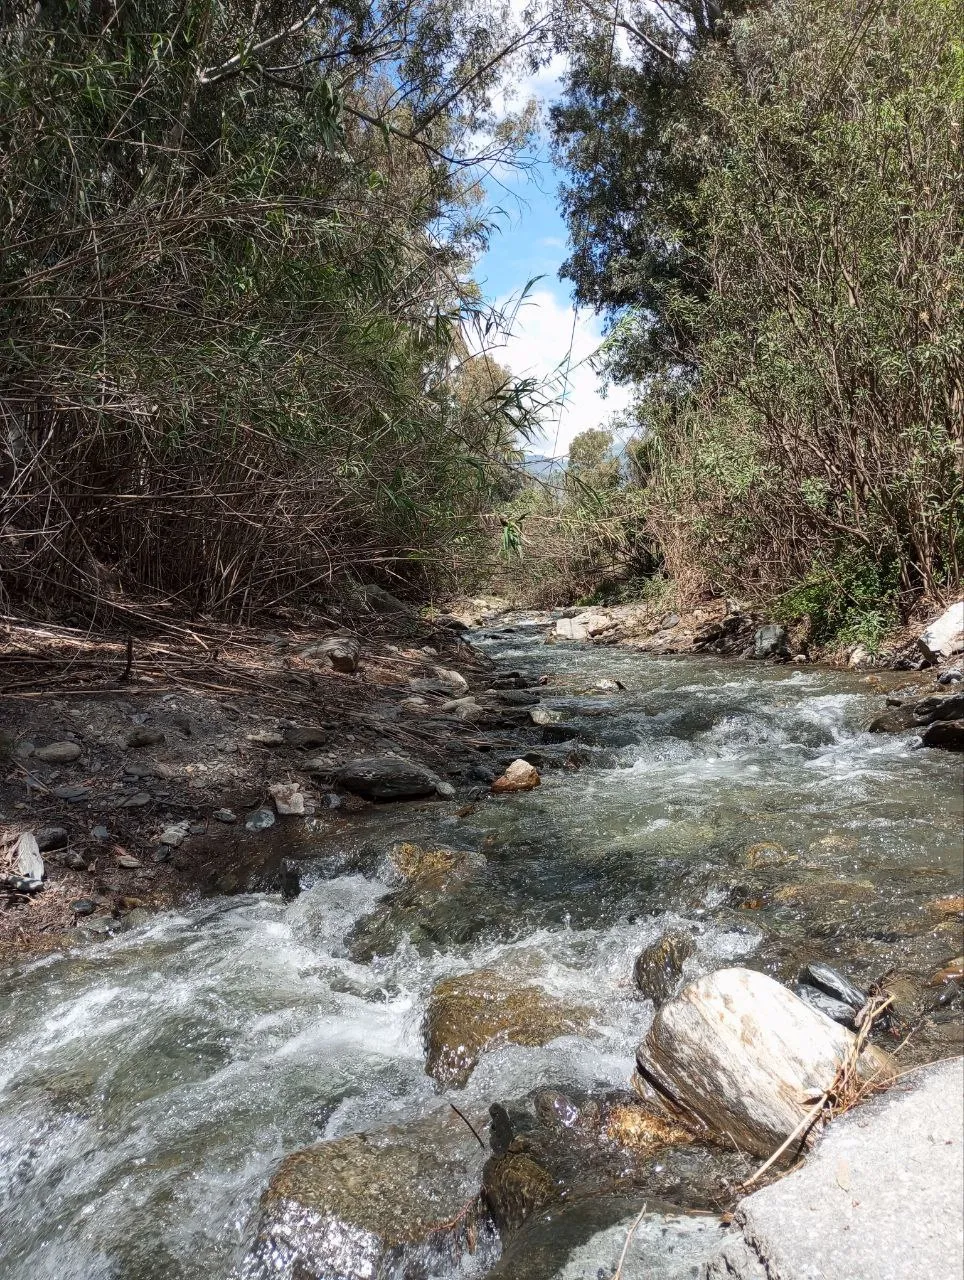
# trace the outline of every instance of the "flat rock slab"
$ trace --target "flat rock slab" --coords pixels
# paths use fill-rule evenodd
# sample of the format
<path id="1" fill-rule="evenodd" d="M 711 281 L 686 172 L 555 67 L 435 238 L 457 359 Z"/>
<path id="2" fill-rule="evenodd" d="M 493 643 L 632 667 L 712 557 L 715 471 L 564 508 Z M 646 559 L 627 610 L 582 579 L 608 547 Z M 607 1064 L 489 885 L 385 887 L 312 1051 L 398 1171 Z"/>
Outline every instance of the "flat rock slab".
<path id="1" fill-rule="evenodd" d="M 964 1270 L 964 1059 L 924 1068 L 896 1084 L 890 1091 L 833 1123 L 813 1154 L 799 1170 L 743 1200 L 736 1213 L 740 1231 L 727 1241 L 719 1257 L 702 1269 L 703 1280 L 919 1280 L 960 1280 Z"/>

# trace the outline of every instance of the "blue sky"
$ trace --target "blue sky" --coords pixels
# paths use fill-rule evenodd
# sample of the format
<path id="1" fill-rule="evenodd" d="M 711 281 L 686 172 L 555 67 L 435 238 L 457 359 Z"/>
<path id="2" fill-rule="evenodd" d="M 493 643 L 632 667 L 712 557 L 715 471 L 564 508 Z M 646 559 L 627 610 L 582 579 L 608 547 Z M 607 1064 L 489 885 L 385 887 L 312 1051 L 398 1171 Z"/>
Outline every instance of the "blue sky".
<path id="1" fill-rule="evenodd" d="M 544 151 L 532 177 L 520 173 L 487 183 L 492 207 L 503 210 L 497 219 L 500 228 L 474 273 L 488 300 L 503 305 L 520 294 L 529 280 L 540 275 L 525 304 L 518 311 L 507 343 L 491 354 L 518 375 L 552 376 L 565 360 L 572 336 L 573 356 L 564 403 L 543 423 L 542 435 L 531 443 L 530 452 L 563 455 L 575 433 L 601 425 L 630 401 L 625 388 L 611 387 L 607 392 L 587 361 L 602 338 L 602 321 L 589 310 L 579 310 L 574 331 L 571 286 L 558 278 L 558 271 L 568 255 L 566 226 L 557 209 L 558 176 Z M 550 68 L 519 88 L 546 103 L 557 89 L 558 68 Z"/>

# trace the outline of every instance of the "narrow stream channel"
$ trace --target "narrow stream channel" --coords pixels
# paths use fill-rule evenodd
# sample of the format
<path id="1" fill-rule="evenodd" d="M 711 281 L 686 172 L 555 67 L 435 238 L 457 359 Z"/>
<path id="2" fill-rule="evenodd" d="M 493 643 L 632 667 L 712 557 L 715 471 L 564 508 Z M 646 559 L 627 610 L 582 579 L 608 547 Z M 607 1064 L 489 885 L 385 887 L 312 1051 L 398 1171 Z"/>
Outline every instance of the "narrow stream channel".
<path id="1" fill-rule="evenodd" d="M 543 705 L 560 711 L 586 757 L 580 770 L 546 770 L 541 788 L 524 795 L 480 802 L 472 815 L 456 820 L 450 806 L 393 806 L 365 820 L 338 876 L 307 870 L 304 893 L 289 905 L 268 894 L 212 899 L 71 955 L 37 962 L 0 983 L 0 1276 L 8 1280 L 218 1280 L 238 1265 L 257 1200 L 282 1154 L 314 1141 L 416 1114 L 438 1097 L 425 1069 L 419 1028 L 428 994 L 441 977 L 491 965 L 533 975 L 555 994 L 591 1003 L 597 1012 L 584 1036 L 567 1036 L 541 1048 L 505 1047 L 484 1056 L 458 1100 L 469 1107 L 563 1081 L 593 1089 L 625 1085 L 651 1009 L 630 986 L 634 956 L 670 923 L 687 922 L 698 934 L 697 970 L 743 961 L 789 980 L 803 961 L 824 959 L 863 984 L 894 968 L 922 977 L 960 950 L 956 934 L 930 913 L 929 902 L 960 890 L 962 805 L 959 758 L 915 748 L 909 736 L 870 735 L 862 730 L 882 700 L 859 676 L 793 667 L 642 657 L 615 650 L 544 645 L 538 628 L 524 626 L 479 640 L 504 668 L 553 674 Z M 352 960 L 345 940 L 389 890 L 369 849 L 402 838 L 431 840 L 482 853 L 477 870 L 415 924 L 402 920 L 394 948 L 367 964 Z M 748 848 L 773 841 L 787 851 L 779 864 L 753 867 Z M 934 1058 L 947 1050 L 925 1041 L 913 1051 Z M 624 691 L 594 691 L 602 680 L 622 682 Z"/>

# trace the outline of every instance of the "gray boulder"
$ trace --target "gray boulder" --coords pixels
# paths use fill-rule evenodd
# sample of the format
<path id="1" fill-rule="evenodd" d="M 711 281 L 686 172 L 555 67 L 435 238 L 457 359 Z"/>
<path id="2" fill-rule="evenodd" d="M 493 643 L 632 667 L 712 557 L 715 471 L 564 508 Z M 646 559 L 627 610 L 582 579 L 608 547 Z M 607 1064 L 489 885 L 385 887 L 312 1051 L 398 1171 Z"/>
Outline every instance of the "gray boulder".
<path id="1" fill-rule="evenodd" d="M 917 642 L 924 655 L 932 662 L 938 662 L 964 650 L 964 599 L 952 605 L 922 633 Z"/>
<path id="2" fill-rule="evenodd" d="M 758 659 L 773 658 L 788 658 L 790 654 L 789 638 L 786 628 L 777 624 L 768 624 L 758 629 L 754 636 L 754 657 Z"/>
<path id="3" fill-rule="evenodd" d="M 741 1201 L 736 1214 L 736 1228 L 717 1256 L 700 1270 L 701 1280 L 918 1280 L 959 1280 L 964 1271 L 961 1194 L 964 1178 L 964 1058 L 924 1067 L 904 1078 L 888 1092 L 835 1121 L 804 1166 Z"/>
<path id="4" fill-rule="evenodd" d="M 336 774 L 336 782 L 348 791 L 374 801 L 382 802 L 422 798 L 436 794 L 440 780 L 424 765 L 402 757 L 387 755 L 353 760 L 342 767 Z"/>

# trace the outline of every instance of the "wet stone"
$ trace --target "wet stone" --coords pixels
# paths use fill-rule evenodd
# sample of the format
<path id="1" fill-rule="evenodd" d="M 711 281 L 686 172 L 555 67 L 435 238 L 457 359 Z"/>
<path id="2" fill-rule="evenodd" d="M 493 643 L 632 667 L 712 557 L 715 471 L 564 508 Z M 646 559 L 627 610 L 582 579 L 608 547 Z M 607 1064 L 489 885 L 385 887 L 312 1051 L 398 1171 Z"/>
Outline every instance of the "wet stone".
<path id="1" fill-rule="evenodd" d="M 461 1087 L 466 1083 L 479 1059 L 487 1050 L 508 1043 L 530 1046 L 543 1045 L 560 1036 L 584 1033 L 592 1011 L 583 1006 L 568 1005 L 547 994 L 542 987 L 516 984 L 495 970 L 480 970 L 475 972 L 446 979 L 436 985 L 429 999 L 423 1026 L 423 1035 L 426 1051 L 426 1070 L 441 1087 Z"/>
<path id="2" fill-rule="evenodd" d="M 643 950 L 636 959 L 633 972 L 634 981 L 638 990 L 658 1007 L 674 995 L 682 981 L 684 962 L 696 952 L 695 944 L 691 935 L 683 930 L 674 930 L 667 932 L 656 942 Z"/>
<path id="3" fill-rule="evenodd" d="M 479 1194 L 484 1151 L 466 1122 L 447 1109 L 421 1119 L 380 1130 L 351 1134 L 295 1152 L 283 1161 L 263 1197 L 255 1243 L 241 1270 L 245 1280 L 263 1280 L 282 1275 L 307 1280 L 373 1277 L 412 1277 L 454 1273 L 461 1258 L 476 1247 L 479 1233 L 485 1229 Z M 476 1117 L 475 1129 L 485 1129 Z"/>
<path id="4" fill-rule="evenodd" d="M 251 813 L 245 821 L 245 828 L 251 831 L 261 831 L 266 830 L 275 825 L 276 819 L 274 814 L 270 809 L 262 808 Z"/>

